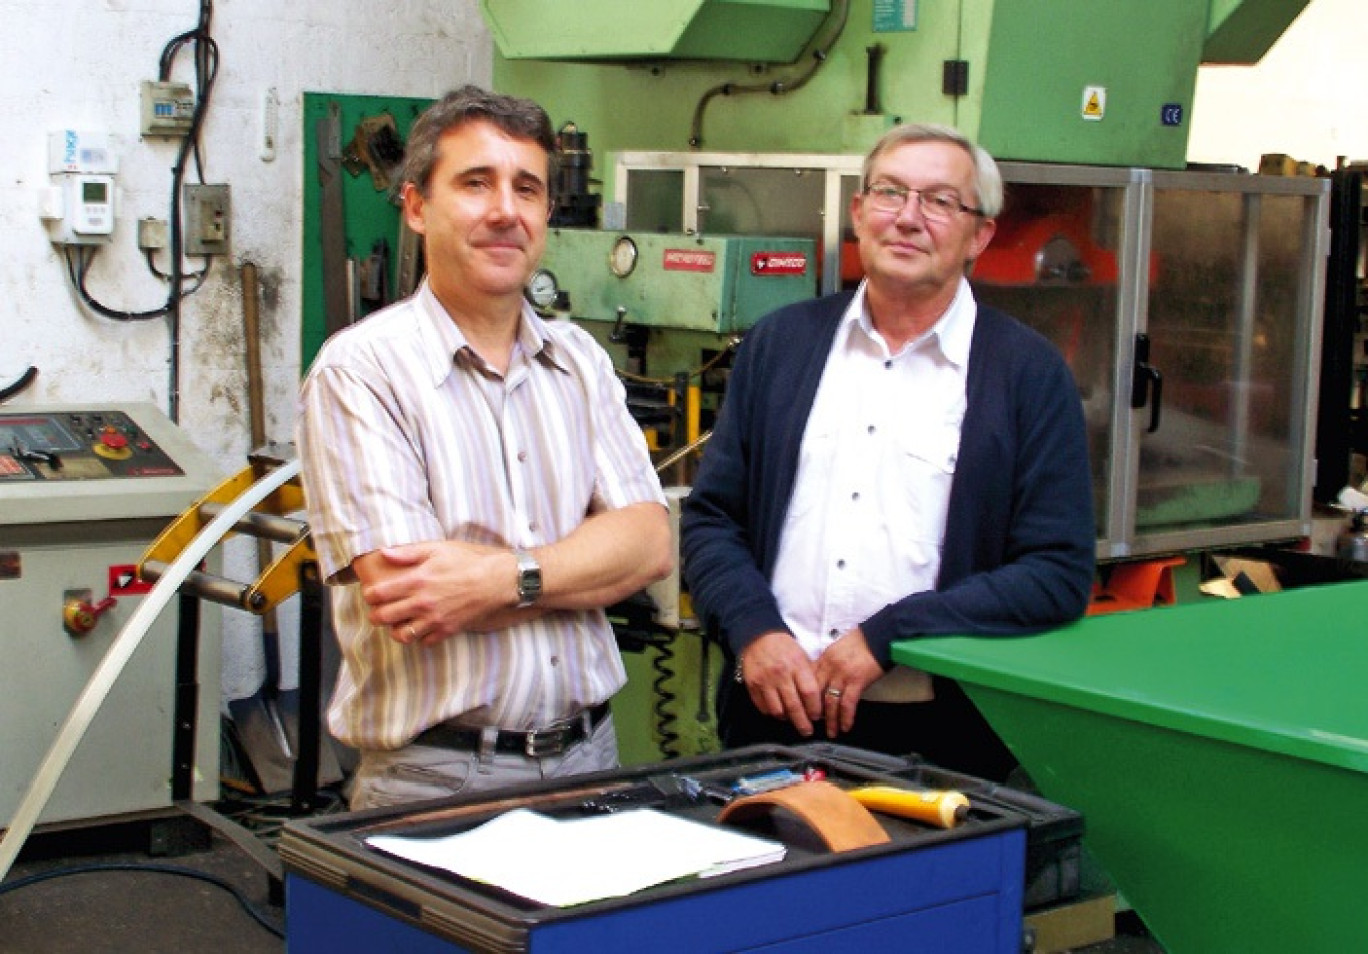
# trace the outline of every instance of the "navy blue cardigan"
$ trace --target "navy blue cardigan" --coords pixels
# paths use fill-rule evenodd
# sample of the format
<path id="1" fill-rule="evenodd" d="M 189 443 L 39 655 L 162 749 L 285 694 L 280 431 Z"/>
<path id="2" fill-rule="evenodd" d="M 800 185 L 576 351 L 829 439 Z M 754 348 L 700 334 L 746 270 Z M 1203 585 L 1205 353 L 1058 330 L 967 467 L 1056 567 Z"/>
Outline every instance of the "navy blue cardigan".
<path id="1" fill-rule="evenodd" d="M 950 500 L 940 574 L 934 591 L 913 593 L 877 611 L 860 625 L 873 653 L 887 666 L 891 641 L 932 634 L 1019 634 L 1042 630 L 1078 618 L 1086 608 L 1094 573 L 1095 533 L 1086 429 L 1076 383 L 1059 353 L 1047 339 L 1000 311 L 980 305 L 971 347 L 966 412 Z M 766 631 L 787 630 L 769 586 L 795 477 L 803 431 L 839 321 L 851 292 L 784 307 L 749 330 L 738 352 L 720 413 L 682 515 L 682 567 L 695 608 L 706 621 L 719 627 L 733 655 Z"/>

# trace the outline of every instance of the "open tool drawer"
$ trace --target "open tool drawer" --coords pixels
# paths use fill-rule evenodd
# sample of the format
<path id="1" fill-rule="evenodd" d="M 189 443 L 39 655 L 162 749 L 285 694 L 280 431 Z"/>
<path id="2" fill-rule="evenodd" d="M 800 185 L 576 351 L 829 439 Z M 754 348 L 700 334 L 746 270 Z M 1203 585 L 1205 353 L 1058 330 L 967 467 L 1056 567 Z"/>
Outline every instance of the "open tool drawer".
<path id="1" fill-rule="evenodd" d="M 379 833 L 433 838 L 469 829 L 517 807 L 558 818 L 647 807 L 710 824 L 716 823 L 722 793 L 774 772 L 819 773 L 839 788 L 876 784 L 911 787 L 896 776 L 799 748 L 762 746 L 505 790 L 491 796 L 452 799 L 289 823 L 280 845 L 287 872 L 289 952 L 372 950 L 390 943 L 409 951 L 535 952 L 584 951 L 616 952 L 803 951 L 834 944 L 840 949 L 1019 954 L 1022 934 L 1022 892 L 1026 818 L 1017 810 L 972 795 L 969 815 L 949 830 L 883 814 L 875 815 L 890 837 L 887 844 L 830 853 L 813 833 L 781 813 L 761 820 L 754 832 L 783 842 L 787 851 L 780 861 L 707 879 L 685 878 L 622 897 L 563 908 L 535 904 L 501 889 L 389 856 L 371 848 L 365 839 Z"/>

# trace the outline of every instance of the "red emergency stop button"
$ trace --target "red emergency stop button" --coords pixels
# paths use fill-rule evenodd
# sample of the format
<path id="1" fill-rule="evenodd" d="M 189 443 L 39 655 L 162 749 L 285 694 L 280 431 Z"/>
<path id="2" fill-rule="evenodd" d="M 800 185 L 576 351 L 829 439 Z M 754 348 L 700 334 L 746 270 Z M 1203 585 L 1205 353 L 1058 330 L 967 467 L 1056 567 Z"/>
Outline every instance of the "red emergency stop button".
<path id="1" fill-rule="evenodd" d="M 100 431 L 92 450 L 99 456 L 113 460 L 121 460 L 129 458 L 132 454 L 132 450 L 128 446 L 128 440 L 126 436 L 111 426 L 107 426 Z"/>

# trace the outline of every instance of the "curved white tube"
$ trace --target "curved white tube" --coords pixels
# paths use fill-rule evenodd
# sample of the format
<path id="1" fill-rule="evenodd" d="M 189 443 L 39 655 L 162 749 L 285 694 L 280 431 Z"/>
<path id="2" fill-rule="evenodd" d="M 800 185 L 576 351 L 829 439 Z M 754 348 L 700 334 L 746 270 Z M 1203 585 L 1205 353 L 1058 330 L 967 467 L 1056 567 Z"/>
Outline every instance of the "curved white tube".
<path id="1" fill-rule="evenodd" d="M 270 494 L 297 475 L 300 464 L 297 459 L 282 464 L 259 479 L 198 532 L 186 548 L 167 569 L 117 635 L 85 686 L 52 744 L 0 842 L 0 880 L 4 879 L 47 802 L 76 748 L 117 679 L 161 612 L 186 578 L 244 515 Z"/>

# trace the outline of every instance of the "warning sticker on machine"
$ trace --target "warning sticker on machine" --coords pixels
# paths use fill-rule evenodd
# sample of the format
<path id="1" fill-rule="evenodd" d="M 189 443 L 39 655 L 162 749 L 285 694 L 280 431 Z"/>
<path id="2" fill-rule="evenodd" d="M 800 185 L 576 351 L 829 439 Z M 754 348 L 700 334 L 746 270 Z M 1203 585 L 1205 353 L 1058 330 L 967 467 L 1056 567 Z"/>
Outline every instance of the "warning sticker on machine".
<path id="1" fill-rule="evenodd" d="M 111 596 L 127 596 L 149 593 L 154 586 L 150 583 L 142 580 L 138 577 L 136 565 L 128 564 L 126 565 L 112 565 L 108 567 L 108 591 Z"/>
<path id="2" fill-rule="evenodd" d="M 663 254 L 663 270 L 671 271 L 714 272 L 716 264 L 716 253 L 708 250 L 682 249 L 676 249 L 666 248 Z"/>
<path id="3" fill-rule="evenodd" d="M 1106 87 L 1100 86 L 1086 86 L 1083 92 L 1081 115 L 1084 120 L 1093 121 L 1100 121 L 1104 118 L 1106 106 Z"/>
<path id="4" fill-rule="evenodd" d="M 753 275 L 801 275 L 807 272 L 807 254 L 799 252 L 758 252 L 751 254 L 750 269 Z"/>

